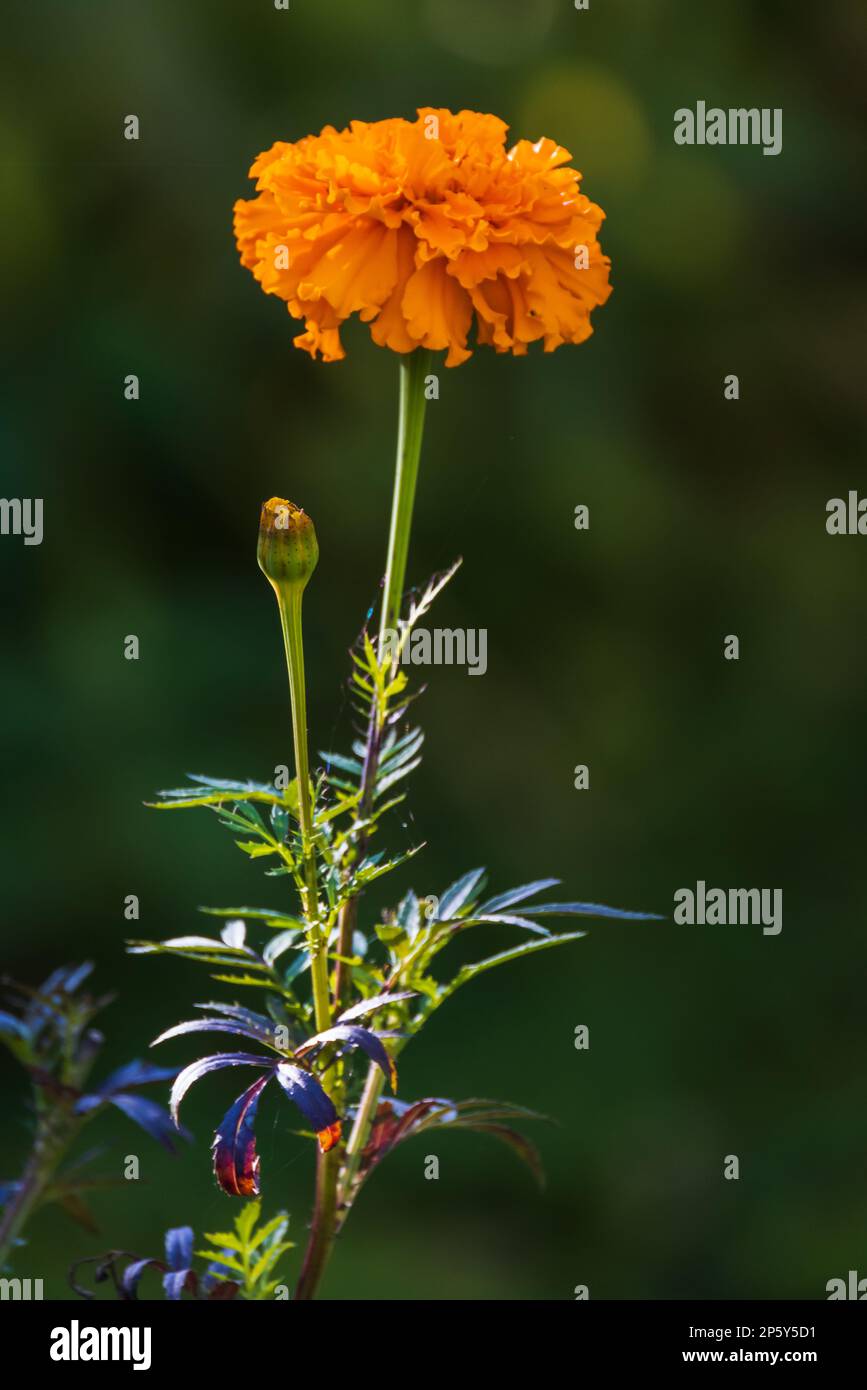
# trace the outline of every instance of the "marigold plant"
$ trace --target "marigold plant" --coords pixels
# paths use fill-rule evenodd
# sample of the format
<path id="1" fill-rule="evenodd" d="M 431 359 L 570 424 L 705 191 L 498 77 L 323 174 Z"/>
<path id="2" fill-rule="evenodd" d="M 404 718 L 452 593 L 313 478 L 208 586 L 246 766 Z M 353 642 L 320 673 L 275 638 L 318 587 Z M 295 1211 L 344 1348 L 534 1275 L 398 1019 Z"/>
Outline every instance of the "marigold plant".
<path id="1" fill-rule="evenodd" d="M 541 1118 L 527 1107 L 497 1101 L 397 1096 L 397 1057 L 437 1009 L 458 989 L 486 971 L 583 937 L 584 931 L 551 932 L 552 918 L 642 918 L 648 915 L 544 896 L 559 880 L 544 878 L 490 893 L 483 868 L 470 868 L 439 892 L 409 890 L 376 919 L 365 907 L 365 890 L 412 859 L 420 847 L 405 843 L 392 853 L 376 846 L 422 755 L 424 735 L 411 718 L 416 696 L 400 660 L 413 634 L 460 562 L 407 594 L 406 572 L 425 411 L 425 383 L 433 350 L 447 352 L 447 366 L 466 361 L 472 322 L 479 342 L 520 355 L 536 340 L 548 351 L 589 336 L 591 310 L 608 297 L 608 264 L 596 238 L 604 214 L 582 194 L 568 153 L 548 139 L 505 146 L 506 125 L 495 116 L 424 108 L 414 122 L 398 119 L 326 130 L 293 144 L 278 142 L 252 165 L 258 196 L 235 206 L 235 228 L 243 264 L 307 326 L 295 343 L 328 361 L 343 357 L 339 327 L 353 312 L 370 325 L 374 341 L 400 354 L 400 409 L 392 511 L 378 628 L 365 624 L 352 652 L 351 689 L 358 732 L 348 751 L 327 751 L 310 771 L 301 605 L 320 556 L 314 524 L 302 508 L 277 495 L 263 505 L 256 557 L 277 598 L 289 682 L 295 778 L 261 783 L 196 776 L 152 802 L 161 809 L 206 808 L 230 831 L 242 853 L 261 861 L 278 888 L 294 890 L 274 905 L 202 909 L 225 923 L 219 933 L 131 943 L 132 952 L 184 956 L 207 968 L 215 980 L 252 994 L 254 1007 L 234 1001 L 197 1004 L 202 1016 L 171 1026 L 155 1040 L 161 1044 L 203 1032 L 228 1034 L 245 1049 L 211 1053 L 180 1069 L 171 1091 L 172 1115 L 191 1085 L 211 1072 L 238 1067 L 258 1071 L 216 1127 L 213 1150 L 215 1180 L 231 1197 L 255 1197 L 263 1182 L 254 1134 L 259 1101 L 272 1079 L 299 1113 L 317 1150 L 314 1213 L 294 1296 L 308 1300 L 317 1291 L 335 1240 L 364 1182 L 398 1143 L 435 1128 L 473 1129 L 505 1142 L 540 1175 L 539 1153 L 515 1122 Z M 485 951 L 455 971 L 441 966 L 450 944 L 466 934 L 518 933 L 519 942 Z"/>

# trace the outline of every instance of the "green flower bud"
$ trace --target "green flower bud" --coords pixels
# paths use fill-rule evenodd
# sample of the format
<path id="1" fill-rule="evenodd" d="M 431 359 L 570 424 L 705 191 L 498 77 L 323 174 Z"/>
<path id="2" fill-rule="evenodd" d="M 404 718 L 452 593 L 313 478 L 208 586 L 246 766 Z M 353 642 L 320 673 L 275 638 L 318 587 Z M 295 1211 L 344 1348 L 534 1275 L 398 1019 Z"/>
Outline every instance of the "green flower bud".
<path id="1" fill-rule="evenodd" d="M 278 498 L 272 498 L 263 504 L 260 520 L 257 554 L 258 565 L 275 589 L 287 586 L 303 590 L 315 569 L 319 556 L 319 550 L 314 524 L 306 513 L 291 502 Z"/>

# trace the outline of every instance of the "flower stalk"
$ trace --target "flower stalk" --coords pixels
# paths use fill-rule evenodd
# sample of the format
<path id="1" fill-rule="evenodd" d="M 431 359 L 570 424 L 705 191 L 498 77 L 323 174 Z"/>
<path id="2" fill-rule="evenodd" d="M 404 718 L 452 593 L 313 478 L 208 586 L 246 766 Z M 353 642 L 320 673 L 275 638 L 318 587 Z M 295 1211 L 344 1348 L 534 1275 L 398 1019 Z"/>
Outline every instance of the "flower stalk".
<path id="1" fill-rule="evenodd" d="M 386 633 L 395 630 L 399 621 L 405 584 L 409 545 L 420 460 L 426 408 L 425 383 L 431 362 L 431 353 L 424 349 L 418 349 L 400 360 L 398 432 L 389 538 L 380 619 L 378 651 L 383 651 Z M 375 785 L 383 730 L 374 708 L 371 712 L 366 741 L 361 784 L 360 816 L 364 819 L 370 812 Z M 341 958 L 336 965 L 334 993 L 336 1005 L 345 999 L 350 978 L 345 961 L 350 955 L 358 901 L 352 897 L 340 911 L 337 954 Z M 363 856 L 366 841 L 359 846 L 359 857 Z"/>
<path id="2" fill-rule="evenodd" d="M 284 499 L 272 498 L 262 507 L 257 555 L 259 565 L 275 592 L 279 610 L 289 684 L 298 805 L 305 884 L 305 916 L 307 920 L 314 1008 L 317 1028 L 320 1032 L 328 1027 L 331 1019 L 326 957 L 327 945 L 319 919 L 317 876 L 310 786 L 302 618 L 303 592 L 317 564 L 319 555 L 318 542 L 312 521 L 303 511 Z"/>
<path id="3" fill-rule="evenodd" d="M 379 651 L 383 651 L 386 632 L 396 630 L 401 612 L 425 418 L 425 381 L 431 362 L 430 351 L 419 349 L 400 361 L 399 424 L 388 551 L 379 629 Z M 370 1066 L 346 1150 L 341 1179 L 341 1201 L 345 1202 L 352 1188 L 383 1088 L 383 1078 L 375 1066 Z M 376 778 L 383 730 L 373 709 L 371 713 L 363 765 L 361 813 L 364 817 L 370 810 Z M 339 928 L 338 954 L 345 959 L 350 954 L 358 901 L 353 897 L 341 909 Z M 344 981 L 349 982 L 345 968 L 339 962 L 335 979 L 335 999 L 341 1002 Z"/>

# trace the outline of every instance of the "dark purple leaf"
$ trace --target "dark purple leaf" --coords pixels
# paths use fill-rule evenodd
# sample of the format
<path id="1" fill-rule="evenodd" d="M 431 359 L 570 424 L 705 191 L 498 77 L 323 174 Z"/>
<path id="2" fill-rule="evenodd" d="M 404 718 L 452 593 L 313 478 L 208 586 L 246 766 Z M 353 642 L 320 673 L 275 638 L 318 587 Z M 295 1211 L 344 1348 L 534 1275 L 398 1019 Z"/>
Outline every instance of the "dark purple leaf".
<path id="1" fill-rule="evenodd" d="M 268 1060 L 254 1054 L 236 1053 L 224 1053 L 212 1055 L 199 1059 L 185 1068 L 177 1075 L 171 1091 L 170 1109 L 174 1123 L 178 1125 L 178 1108 L 186 1093 L 195 1082 L 208 1073 L 226 1067 L 240 1065 L 254 1065 L 262 1068 Z"/>
<path id="2" fill-rule="evenodd" d="M 253 1196 L 259 1192 L 259 1160 L 255 1146 L 254 1122 L 260 1094 L 271 1078 L 270 1072 L 256 1080 L 234 1103 L 224 1117 L 215 1135 L 213 1146 L 214 1169 L 219 1185 L 228 1195 Z"/>
<path id="3" fill-rule="evenodd" d="M 115 1070 L 98 1086 L 98 1094 L 106 1098 L 113 1092 L 173 1079 L 176 1074 L 176 1068 L 161 1067 L 148 1061 L 136 1059 Z"/>
<path id="4" fill-rule="evenodd" d="M 169 1039 L 198 1032 L 224 1032 L 240 1036 L 270 1046 L 273 1050 L 278 1051 L 274 1039 L 274 1024 L 263 1034 L 262 1030 L 251 1028 L 247 1023 L 237 1019 L 217 1018 L 215 1019 L 196 1019 L 183 1022 L 170 1028 L 154 1039 L 150 1046 L 155 1046 Z"/>
<path id="5" fill-rule="evenodd" d="M 337 1023 L 347 1023 L 370 1014 L 382 1007 L 417 996 L 417 991 L 402 991 L 391 993 L 385 992 L 362 1001 L 343 1011 L 337 1019 Z"/>
<path id="6" fill-rule="evenodd" d="M 540 1188 L 545 1186 L 545 1177 L 540 1154 L 536 1145 L 525 1136 L 508 1126 L 494 1123 L 480 1123 L 464 1122 L 459 1120 L 452 1124 L 453 1128 L 470 1130 L 474 1132 L 489 1134 L 509 1146 L 530 1168 Z"/>
<path id="7" fill-rule="evenodd" d="M 120 1281 L 120 1291 L 129 1300 L 137 1301 L 138 1293 L 138 1285 L 142 1275 L 147 1268 L 151 1266 L 164 1272 L 165 1268 L 164 1262 L 151 1258 L 147 1258 L 134 1261 L 126 1267 Z"/>
<path id="8" fill-rule="evenodd" d="M 192 1294 L 196 1293 L 198 1283 L 196 1274 L 190 1267 L 180 1270 L 173 1270 L 166 1272 L 163 1276 L 163 1286 L 167 1301 L 179 1301 L 184 1290 L 188 1288 Z"/>
<path id="9" fill-rule="evenodd" d="M 457 1103 L 441 1098 L 426 1098 L 412 1103 L 383 1099 L 379 1104 L 352 1197 L 373 1168 L 393 1149 L 404 1140 L 431 1129 L 471 1130 L 489 1134 L 505 1143 L 527 1163 L 542 1186 L 544 1180 L 540 1158 L 536 1147 L 520 1133 L 500 1121 L 508 1119 L 525 1120 L 542 1120 L 544 1116 L 521 1107 L 501 1102 L 473 1098 Z"/>
<path id="10" fill-rule="evenodd" d="M 187 1270 L 192 1264 L 194 1233 L 190 1226 L 169 1229 L 166 1233 L 165 1240 L 165 1251 L 167 1263 L 171 1271 Z"/>
<path id="11" fill-rule="evenodd" d="M 377 1035 L 361 1026 L 339 1023 L 309 1039 L 297 1049 L 296 1055 L 302 1056 L 312 1049 L 316 1050 L 332 1042 L 339 1042 L 351 1048 L 360 1048 L 381 1069 L 390 1083 L 393 1091 L 396 1089 L 397 1073 L 394 1061 Z"/>
<path id="12" fill-rule="evenodd" d="M 189 1132 L 179 1125 L 173 1125 L 169 1112 L 155 1101 L 136 1095 L 120 1093 L 110 1096 L 109 1101 L 154 1138 L 173 1155 L 176 1153 L 175 1141 L 178 1134 L 187 1139 L 191 1138 Z"/>
<path id="13" fill-rule="evenodd" d="M 240 1291 L 240 1286 L 237 1282 L 230 1280 L 215 1280 L 208 1288 L 206 1295 L 208 1301 L 226 1301 L 235 1299 Z"/>
<path id="14" fill-rule="evenodd" d="M 263 1035 L 269 1033 L 273 1035 L 274 1024 L 272 1019 L 243 1006 L 213 1002 L 193 1005 L 197 1009 L 235 1019 L 248 1024 L 251 1029 L 260 1029 Z"/>
<path id="15" fill-rule="evenodd" d="M 327 1152 L 340 1139 L 341 1125 L 333 1104 L 315 1077 L 300 1067 L 284 1061 L 276 1066 L 276 1075 L 279 1083 L 316 1133 L 322 1152 Z"/>

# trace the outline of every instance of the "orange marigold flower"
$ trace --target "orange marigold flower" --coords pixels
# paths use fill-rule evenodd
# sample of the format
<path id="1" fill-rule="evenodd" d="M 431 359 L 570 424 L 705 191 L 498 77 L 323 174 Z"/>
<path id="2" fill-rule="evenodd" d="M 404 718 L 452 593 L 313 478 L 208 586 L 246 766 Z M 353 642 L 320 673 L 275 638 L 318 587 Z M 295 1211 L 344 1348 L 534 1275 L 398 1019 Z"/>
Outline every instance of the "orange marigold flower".
<path id="1" fill-rule="evenodd" d="M 592 331 L 589 314 L 609 297 L 609 263 L 596 238 L 605 213 L 579 190 L 581 175 L 568 165 L 572 155 L 548 138 L 506 146 L 507 124 L 493 115 L 421 107 L 417 120 L 354 121 L 341 132 L 331 127 L 293 143 L 278 142 L 256 159 L 249 173 L 256 181 L 257 196 L 235 204 L 235 233 L 242 260 L 266 292 L 285 299 L 289 312 L 306 323 L 294 344 L 329 362 L 344 357 L 339 327 L 353 312 L 370 325 L 374 342 L 402 354 L 420 347 L 448 351 L 446 366 L 459 365 L 471 355 L 466 341 L 475 318 L 477 341 L 520 356 L 538 339 L 547 351 L 586 339 Z"/>

